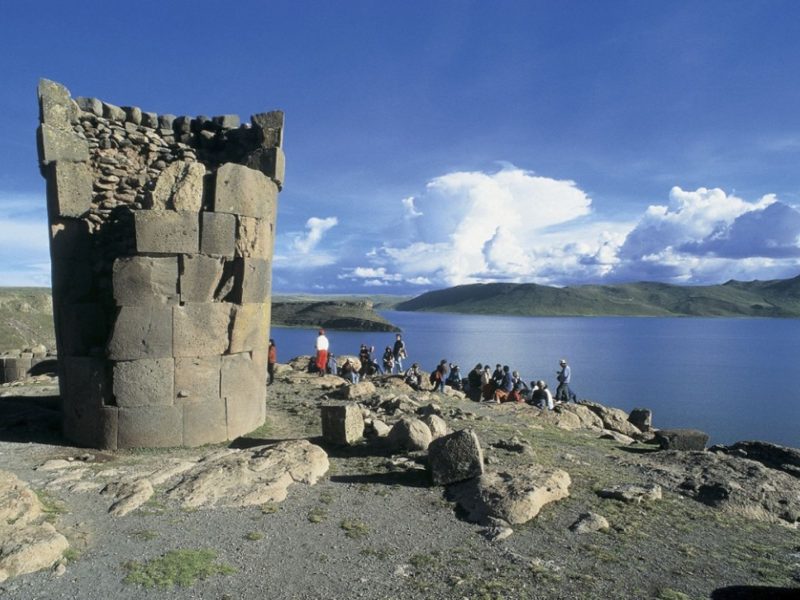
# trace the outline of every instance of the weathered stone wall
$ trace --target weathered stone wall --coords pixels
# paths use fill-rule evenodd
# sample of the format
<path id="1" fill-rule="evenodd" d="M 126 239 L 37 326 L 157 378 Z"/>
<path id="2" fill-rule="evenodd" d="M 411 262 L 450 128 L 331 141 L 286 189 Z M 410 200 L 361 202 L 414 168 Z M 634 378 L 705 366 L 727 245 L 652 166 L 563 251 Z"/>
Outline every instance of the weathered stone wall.
<path id="1" fill-rule="evenodd" d="M 52 286 L 65 436 L 77 443 L 102 448 L 194 446 L 232 439 L 261 425 L 265 416 L 265 375 L 270 316 L 271 270 L 278 193 L 283 183 L 284 159 L 282 150 L 283 112 L 256 114 L 243 126 L 236 115 L 192 118 L 146 112 L 136 107 L 119 107 L 91 98 L 72 99 L 66 87 L 44 79 L 39 84 L 40 126 L 38 133 L 40 166 L 46 180 L 52 266 Z"/>

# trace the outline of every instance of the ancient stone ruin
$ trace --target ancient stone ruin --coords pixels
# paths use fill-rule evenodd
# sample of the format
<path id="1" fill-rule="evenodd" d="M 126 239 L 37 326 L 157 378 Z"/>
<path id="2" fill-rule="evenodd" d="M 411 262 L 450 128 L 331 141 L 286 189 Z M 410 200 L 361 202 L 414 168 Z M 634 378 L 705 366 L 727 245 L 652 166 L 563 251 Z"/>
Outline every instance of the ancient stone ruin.
<path id="1" fill-rule="evenodd" d="M 283 112 L 277 111 L 252 115 L 250 124 L 241 124 L 237 115 L 185 117 L 146 112 L 136 107 L 120 107 L 92 98 L 72 99 L 66 87 L 43 79 L 38 90 L 41 123 L 38 132 L 40 168 L 46 180 L 52 266 L 52 288 L 65 436 L 78 444 L 102 448 L 193 446 L 229 440 L 260 426 L 265 418 L 265 379 L 270 316 L 271 270 L 278 194 L 284 179 Z"/>

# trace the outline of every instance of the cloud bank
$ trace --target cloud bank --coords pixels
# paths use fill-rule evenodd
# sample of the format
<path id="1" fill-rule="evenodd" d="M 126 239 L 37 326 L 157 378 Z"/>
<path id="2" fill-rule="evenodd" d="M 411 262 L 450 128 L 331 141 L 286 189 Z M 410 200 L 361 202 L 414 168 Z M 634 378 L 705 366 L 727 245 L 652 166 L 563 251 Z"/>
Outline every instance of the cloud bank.
<path id="1" fill-rule="evenodd" d="M 575 182 L 544 177 L 515 167 L 507 167 L 497 172 L 453 172 L 431 180 L 420 195 L 400 200 L 405 219 L 413 218 L 412 236 L 388 241 L 368 254 L 369 264 L 347 269 L 341 278 L 366 285 L 442 287 L 488 281 L 533 282 L 552 285 L 650 280 L 689 284 L 717 283 L 730 279 L 762 279 L 790 277 L 800 274 L 800 212 L 769 194 L 751 202 L 719 189 L 684 190 L 677 186 L 670 190 L 667 204 L 651 204 L 637 220 L 617 221 L 606 219 L 594 212 L 591 199 Z"/>

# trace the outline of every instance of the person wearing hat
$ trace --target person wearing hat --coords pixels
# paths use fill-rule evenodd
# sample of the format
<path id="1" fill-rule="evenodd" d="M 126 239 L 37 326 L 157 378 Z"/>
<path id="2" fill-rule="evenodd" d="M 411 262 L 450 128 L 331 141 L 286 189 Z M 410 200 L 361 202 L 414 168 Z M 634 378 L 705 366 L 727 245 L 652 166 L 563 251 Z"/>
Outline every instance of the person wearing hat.
<path id="1" fill-rule="evenodd" d="M 557 379 L 559 383 L 556 392 L 556 400 L 562 402 L 568 402 L 573 396 L 570 390 L 569 386 L 571 379 L 571 370 L 567 363 L 566 359 L 562 358 L 559 363 L 560 367 L 560 371 L 557 372 Z"/>
<path id="2" fill-rule="evenodd" d="M 316 366 L 320 377 L 323 376 L 326 372 L 329 345 L 329 341 L 325 334 L 324 329 L 320 329 L 316 342 Z"/>

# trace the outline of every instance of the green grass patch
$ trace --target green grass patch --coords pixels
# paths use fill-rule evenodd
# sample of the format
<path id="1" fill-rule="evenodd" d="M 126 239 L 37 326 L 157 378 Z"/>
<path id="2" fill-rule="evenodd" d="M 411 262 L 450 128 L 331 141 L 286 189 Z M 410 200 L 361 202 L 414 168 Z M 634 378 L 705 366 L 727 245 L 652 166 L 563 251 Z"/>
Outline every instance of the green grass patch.
<path id="1" fill-rule="evenodd" d="M 138 530 L 130 532 L 131 536 L 143 541 L 149 541 L 159 537 L 159 535 L 156 531 L 152 530 Z"/>
<path id="2" fill-rule="evenodd" d="M 348 538 L 355 539 L 366 537 L 370 531 L 368 525 L 358 520 L 344 520 L 340 523 L 340 527 L 345 531 L 345 534 Z"/>
<path id="3" fill-rule="evenodd" d="M 308 521 L 312 523 L 320 523 L 328 519 L 328 512 L 325 508 L 321 507 L 314 507 L 308 512 L 307 517 Z"/>
<path id="4" fill-rule="evenodd" d="M 229 565 L 216 563 L 216 553 L 208 548 L 199 550 L 176 550 L 168 552 L 160 557 L 143 562 L 133 561 L 123 564 L 127 574 L 123 580 L 124 583 L 139 585 L 146 588 L 159 588 L 164 589 L 177 586 L 188 587 L 199 581 L 215 575 L 229 575 L 237 571 Z"/>
<path id="5" fill-rule="evenodd" d="M 664 588 L 659 591 L 657 598 L 657 600 L 692 600 L 689 596 L 684 593 L 674 590 L 670 588 Z"/>
<path id="6" fill-rule="evenodd" d="M 277 513 L 280 507 L 277 503 L 268 502 L 261 505 L 260 509 L 262 514 L 272 514 Z"/>
<path id="7" fill-rule="evenodd" d="M 62 555 L 63 559 L 68 563 L 74 562 L 78 559 L 80 555 L 80 551 L 72 547 L 68 547 Z"/>
<path id="8" fill-rule="evenodd" d="M 41 505 L 45 520 L 51 523 L 55 522 L 59 516 L 67 512 L 66 508 L 63 502 L 56 498 L 48 492 L 44 490 L 34 490 L 35 493 Z"/>
<path id="9" fill-rule="evenodd" d="M 249 532 L 244 536 L 246 540 L 253 541 L 258 541 L 264 538 L 264 534 L 259 532 Z"/>

